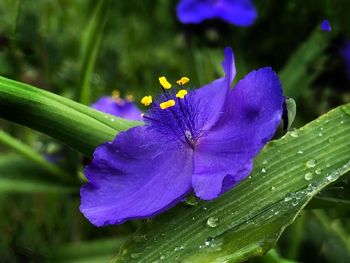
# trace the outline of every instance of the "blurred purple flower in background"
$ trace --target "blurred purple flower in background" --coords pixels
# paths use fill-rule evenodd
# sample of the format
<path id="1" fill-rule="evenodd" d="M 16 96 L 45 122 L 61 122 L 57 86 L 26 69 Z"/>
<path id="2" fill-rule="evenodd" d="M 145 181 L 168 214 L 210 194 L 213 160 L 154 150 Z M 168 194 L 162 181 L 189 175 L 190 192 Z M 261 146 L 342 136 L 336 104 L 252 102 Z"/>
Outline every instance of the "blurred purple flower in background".
<path id="1" fill-rule="evenodd" d="M 346 41 L 346 42 L 342 49 L 341 50 L 341 54 L 344 60 L 347 67 L 347 72 L 350 79 L 350 41 Z"/>
<path id="2" fill-rule="evenodd" d="M 323 20 L 320 25 L 322 31 L 331 31 L 331 27 L 329 21 L 327 20 Z"/>
<path id="3" fill-rule="evenodd" d="M 191 23 L 200 23 L 204 20 L 209 19 L 220 19 L 234 25 L 239 26 L 251 26 L 257 17 L 257 12 L 251 0 L 182 0 L 178 3 L 177 10 L 177 14 L 179 21 L 186 24 Z"/>
<path id="4" fill-rule="evenodd" d="M 127 220 L 151 217 L 174 206 L 193 190 L 196 196 L 204 200 L 212 200 L 231 188 L 249 175 L 253 166 L 253 159 L 256 155 L 273 136 L 280 122 L 284 100 L 280 80 L 274 71 L 268 67 L 251 72 L 236 84 L 234 88 L 230 88 L 236 73 L 233 54 L 231 48 L 226 48 L 222 65 L 226 76 L 189 93 L 183 86 L 190 80 L 184 77 L 177 81 L 179 88 L 172 88 L 171 84 L 163 77 L 159 78 L 163 93 L 154 103 L 151 96 L 145 96 L 142 103 L 151 107 L 144 117 L 146 125 L 133 128 L 118 134 L 113 142 L 106 142 L 95 149 L 92 163 L 86 167 L 85 171 L 88 181 L 81 189 L 81 212 L 94 224 L 98 226 L 123 223 Z"/>
<path id="5" fill-rule="evenodd" d="M 112 95 L 113 96 L 104 96 L 90 106 L 98 110 L 118 117 L 131 120 L 142 120 L 141 114 L 143 113 L 137 108 L 137 107 L 133 101 L 132 97 L 130 95 L 128 96 L 124 99 L 120 98 L 120 94 L 119 91 L 114 91 Z"/>

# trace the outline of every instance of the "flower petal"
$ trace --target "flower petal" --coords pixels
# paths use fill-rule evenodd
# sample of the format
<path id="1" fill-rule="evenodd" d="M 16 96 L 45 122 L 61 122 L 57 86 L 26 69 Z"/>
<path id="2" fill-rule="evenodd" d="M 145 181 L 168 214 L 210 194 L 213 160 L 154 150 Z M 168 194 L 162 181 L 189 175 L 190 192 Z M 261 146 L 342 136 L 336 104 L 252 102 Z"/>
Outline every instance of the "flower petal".
<path id="1" fill-rule="evenodd" d="M 215 17 L 217 15 L 216 14 L 213 10 L 213 6 L 209 1 L 187 0 L 183 0 L 178 3 L 177 10 L 177 15 L 181 23 L 199 23 L 206 19 L 210 19 Z"/>
<path id="2" fill-rule="evenodd" d="M 222 0 L 223 4 L 219 6 L 218 7 L 218 17 L 227 22 L 238 26 L 249 26 L 253 24 L 257 17 L 257 11 L 254 6 L 251 0 Z"/>
<path id="3" fill-rule="evenodd" d="M 102 96 L 98 101 L 91 105 L 91 107 L 106 113 L 111 114 L 118 117 L 123 118 L 130 120 L 142 120 L 141 113 L 142 113 L 133 102 L 127 101 L 122 99 L 118 99 L 118 101 L 112 97 L 106 96 Z"/>
<path id="4" fill-rule="evenodd" d="M 177 9 L 177 15 L 179 19 L 182 23 L 199 23 L 207 19 L 220 18 L 225 21 L 232 24 L 240 26 L 248 26 L 252 24 L 255 20 L 257 16 L 257 12 L 251 0 L 220 0 L 216 1 L 200 0 L 183 0 L 178 3 Z"/>
<path id="5" fill-rule="evenodd" d="M 216 80 L 192 92 L 188 95 L 191 104 L 196 106 L 198 113 L 198 122 L 205 122 L 204 130 L 208 129 L 216 122 L 220 115 L 223 106 L 229 93 L 232 82 L 236 74 L 236 70 L 235 66 L 234 55 L 231 48 L 227 47 L 225 50 L 225 57 L 222 63 L 223 68 L 225 73 L 224 77 Z"/>
<path id="6" fill-rule="evenodd" d="M 113 142 L 104 143 L 95 150 L 93 162 L 84 170 L 89 182 L 81 188 L 81 202 L 80 211 L 94 224 L 99 226 L 122 223 L 127 220 L 151 217 L 173 206 L 183 198 L 191 189 L 191 177 L 193 170 L 193 156 L 192 151 L 176 142 L 165 141 L 144 126 L 133 128 L 118 134 Z"/>
<path id="7" fill-rule="evenodd" d="M 251 168 L 249 164 L 255 156 L 273 136 L 279 124 L 282 115 L 283 103 L 283 98 L 281 85 L 277 75 L 271 68 L 264 68 L 257 71 L 253 71 L 237 84 L 228 96 L 225 104 L 223 113 L 215 124 L 199 142 L 195 149 L 193 185 L 196 195 L 204 200 L 208 200 L 218 197 L 223 191 L 223 181 L 227 175 L 232 176 L 236 183 L 248 175 Z"/>

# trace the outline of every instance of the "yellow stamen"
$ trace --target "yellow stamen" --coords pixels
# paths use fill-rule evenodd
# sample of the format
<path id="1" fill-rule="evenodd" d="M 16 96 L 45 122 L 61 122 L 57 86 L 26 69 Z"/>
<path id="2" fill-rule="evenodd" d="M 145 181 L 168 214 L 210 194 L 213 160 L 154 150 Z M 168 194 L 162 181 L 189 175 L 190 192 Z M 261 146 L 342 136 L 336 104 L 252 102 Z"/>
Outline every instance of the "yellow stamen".
<path id="1" fill-rule="evenodd" d="M 166 108 L 173 107 L 175 105 L 175 101 L 173 100 L 168 100 L 168 101 L 161 103 L 160 104 L 160 108 L 163 109 L 168 109 Z"/>
<path id="2" fill-rule="evenodd" d="M 134 101 L 134 96 L 131 94 L 127 94 L 125 98 L 127 101 L 132 102 Z"/>
<path id="3" fill-rule="evenodd" d="M 149 106 L 152 102 L 152 96 L 144 96 L 141 101 L 141 105 L 142 104 L 145 106 Z"/>
<path id="4" fill-rule="evenodd" d="M 181 89 L 183 90 L 179 90 L 176 95 L 177 98 L 181 98 L 182 99 L 188 94 L 187 90 Z"/>
<path id="5" fill-rule="evenodd" d="M 112 91 L 112 98 L 118 101 L 119 101 L 120 97 L 120 91 L 119 90 L 116 90 Z"/>
<path id="6" fill-rule="evenodd" d="M 181 79 L 177 81 L 177 84 L 182 85 L 180 86 L 184 85 L 190 81 L 190 79 L 186 77 L 182 77 Z"/>
<path id="7" fill-rule="evenodd" d="M 164 76 L 160 77 L 159 76 L 159 81 L 161 85 L 164 89 L 170 89 L 172 86 L 167 80 Z"/>

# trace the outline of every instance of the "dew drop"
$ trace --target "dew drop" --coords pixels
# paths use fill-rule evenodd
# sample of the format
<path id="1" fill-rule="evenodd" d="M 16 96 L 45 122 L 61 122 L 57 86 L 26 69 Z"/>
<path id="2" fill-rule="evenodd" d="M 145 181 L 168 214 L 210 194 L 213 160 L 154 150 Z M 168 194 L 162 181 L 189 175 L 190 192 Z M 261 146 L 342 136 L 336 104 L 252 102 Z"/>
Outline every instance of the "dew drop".
<path id="1" fill-rule="evenodd" d="M 291 200 L 292 200 L 293 196 L 293 194 L 291 193 L 287 193 L 285 196 L 284 201 L 287 202 Z"/>
<path id="2" fill-rule="evenodd" d="M 324 134 L 320 132 L 318 135 L 320 137 L 324 136 L 322 135 Z"/>
<path id="3" fill-rule="evenodd" d="M 315 171 L 316 174 L 319 175 L 322 173 L 322 169 L 321 168 L 317 168 Z"/>
<path id="4" fill-rule="evenodd" d="M 307 181 L 311 180 L 313 176 L 311 172 L 307 172 L 304 176 L 305 180 L 307 180 Z"/>
<path id="5" fill-rule="evenodd" d="M 311 168 L 315 167 L 317 163 L 316 164 L 316 160 L 312 159 L 309 160 L 305 163 L 306 167 Z"/>
<path id="6" fill-rule="evenodd" d="M 198 204 L 199 202 L 198 198 L 194 195 L 190 195 L 186 197 L 186 199 L 185 203 L 190 206 L 194 206 Z"/>
<path id="7" fill-rule="evenodd" d="M 300 150 L 296 153 L 301 154 L 305 153 L 301 150 Z"/>
<path id="8" fill-rule="evenodd" d="M 340 120 L 340 124 L 344 124 L 344 123 L 343 119 L 341 122 Z"/>
<path id="9" fill-rule="evenodd" d="M 262 173 L 266 173 L 267 169 L 266 171 L 266 168 L 262 168 L 261 171 Z"/>
<path id="10" fill-rule="evenodd" d="M 174 250 L 176 252 L 180 251 L 184 249 L 184 246 L 178 246 L 180 247 L 175 247 Z"/>
<path id="11" fill-rule="evenodd" d="M 330 174 L 326 177 L 326 181 L 327 180 L 330 182 L 334 182 L 337 178 L 337 174 L 338 173 L 334 172 Z"/>
<path id="12" fill-rule="evenodd" d="M 298 133 L 295 129 L 295 131 L 291 131 L 290 134 L 292 137 L 297 138 L 298 137 Z"/>
<path id="13" fill-rule="evenodd" d="M 218 226 L 219 222 L 219 218 L 215 216 L 212 216 L 208 218 L 207 221 L 207 226 L 208 226 L 212 228 L 214 228 Z"/>
<path id="14" fill-rule="evenodd" d="M 294 201 L 293 203 L 292 201 L 292 206 L 294 206 L 294 207 L 298 205 L 298 201 Z"/>
<path id="15" fill-rule="evenodd" d="M 264 160 L 262 163 L 266 165 L 268 162 L 267 160 Z"/>
<path id="16" fill-rule="evenodd" d="M 275 190 L 277 188 L 273 186 L 272 188 L 271 186 L 271 190 Z"/>
<path id="17" fill-rule="evenodd" d="M 278 215 L 279 213 L 279 211 L 275 211 L 275 213 L 273 214 Z"/>

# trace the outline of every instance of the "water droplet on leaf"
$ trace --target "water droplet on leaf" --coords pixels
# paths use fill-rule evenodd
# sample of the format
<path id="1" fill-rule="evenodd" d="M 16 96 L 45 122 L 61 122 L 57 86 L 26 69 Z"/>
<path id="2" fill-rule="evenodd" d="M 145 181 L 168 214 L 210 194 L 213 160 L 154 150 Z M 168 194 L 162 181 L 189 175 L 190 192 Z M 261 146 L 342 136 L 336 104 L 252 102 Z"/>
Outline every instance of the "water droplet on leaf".
<path id="1" fill-rule="evenodd" d="M 207 225 L 212 228 L 217 227 L 219 223 L 219 218 L 215 216 L 212 216 L 208 218 L 207 221 Z"/>
<path id="2" fill-rule="evenodd" d="M 305 163 L 306 167 L 311 168 L 315 167 L 317 163 L 316 164 L 316 160 L 312 159 L 309 160 Z"/>
<path id="3" fill-rule="evenodd" d="M 198 198 L 194 195 L 188 195 L 186 198 L 185 204 L 186 203 L 188 205 L 193 206 L 198 204 L 199 202 Z"/>
<path id="4" fill-rule="evenodd" d="M 295 129 L 295 131 L 291 131 L 290 134 L 292 137 L 297 138 L 298 137 L 298 133 Z"/>
<path id="5" fill-rule="evenodd" d="M 309 180 L 308 181 L 312 179 L 313 176 L 311 172 L 307 172 L 304 176 L 305 180 Z"/>
<path id="6" fill-rule="evenodd" d="M 315 171 L 316 174 L 319 175 L 322 173 L 322 170 L 319 168 L 318 167 Z"/>

